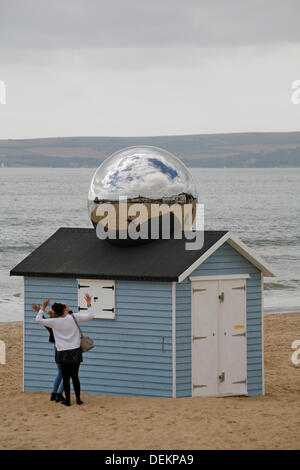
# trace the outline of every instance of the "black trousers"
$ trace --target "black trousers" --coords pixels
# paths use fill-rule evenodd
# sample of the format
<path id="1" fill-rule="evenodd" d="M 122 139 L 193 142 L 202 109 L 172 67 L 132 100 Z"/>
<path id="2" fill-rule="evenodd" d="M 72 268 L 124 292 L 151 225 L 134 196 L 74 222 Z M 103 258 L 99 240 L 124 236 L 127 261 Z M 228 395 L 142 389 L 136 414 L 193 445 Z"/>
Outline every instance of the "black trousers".
<path id="1" fill-rule="evenodd" d="M 67 403 L 70 403 L 70 380 L 72 377 L 72 381 L 77 402 L 80 401 L 80 383 L 79 379 L 78 374 L 80 363 L 61 363 L 62 375 L 65 394 Z"/>

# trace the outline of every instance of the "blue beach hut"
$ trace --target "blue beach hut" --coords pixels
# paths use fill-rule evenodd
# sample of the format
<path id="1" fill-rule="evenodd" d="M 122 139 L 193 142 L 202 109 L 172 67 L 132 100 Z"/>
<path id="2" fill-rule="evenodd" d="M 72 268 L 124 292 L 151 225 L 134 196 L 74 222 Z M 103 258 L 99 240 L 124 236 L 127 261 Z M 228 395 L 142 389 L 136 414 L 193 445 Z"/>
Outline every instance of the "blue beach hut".
<path id="1" fill-rule="evenodd" d="M 275 276 L 266 263 L 233 234 L 225 231 L 204 231 L 204 245 L 198 250 L 185 250 L 186 239 L 157 240 L 143 245 L 121 247 L 98 239 L 93 228 L 61 228 L 13 269 L 10 274 L 24 277 L 24 391 L 50 391 L 56 373 L 53 346 L 49 344 L 47 331 L 36 323 L 31 304 L 40 302 L 49 297 L 51 302 L 60 301 L 67 303 L 74 312 L 85 308 L 84 295 L 87 291 L 91 295 L 95 318 L 83 325 L 83 332 L 94 339 L 95 348 L 84 354 L 84 361 L 80 370 L 81 387 L 84 392 L 112 395 L 135 395 L 153 397 L 180 397 L 199 396 L 258 395 L 264 393 L 263 322 L 263 276 Z"/>

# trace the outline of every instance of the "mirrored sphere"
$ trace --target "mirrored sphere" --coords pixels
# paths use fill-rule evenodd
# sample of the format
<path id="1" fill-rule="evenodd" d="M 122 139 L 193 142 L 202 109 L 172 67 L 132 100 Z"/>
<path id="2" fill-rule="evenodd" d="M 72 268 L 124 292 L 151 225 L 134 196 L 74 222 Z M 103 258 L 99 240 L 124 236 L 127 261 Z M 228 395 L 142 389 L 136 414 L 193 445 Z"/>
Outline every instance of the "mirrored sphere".
<path id="1" fill-rule="evenodd" d="M 127 198 L 128 207 L 133 204 L 144 204 L 148 209 L 148 215 L 140 216 L 139 221 L 140 225 L 151 218 L 150 209 L 153 204 L 163 204 L 169 206 L 173 204 L 183 205 L 187 204 L 194 205 L 193 220 L 195 216 L 197 196 L 196 187 L 190 172 L 184 164 L 175 156 L 163 149 L 147 146 L 141 147 L 131 147 L 120 150 L 109 157 L 99 166 L 92 179 L 88 195 L 88 208 L 90 217 L 94 227 L 103 220 L 103 216 L 99 216 L 99 207 L 106 204 L 113 204 L 119 214 L 120 206 L 122 199 Z M 114 231 L 127 230 L 130 222 L 134 217 L 126 217 L 126 222 L 122 226 L 117 222 L 113 224 L 112 220 L 108 229 L 115 237 Z"/>

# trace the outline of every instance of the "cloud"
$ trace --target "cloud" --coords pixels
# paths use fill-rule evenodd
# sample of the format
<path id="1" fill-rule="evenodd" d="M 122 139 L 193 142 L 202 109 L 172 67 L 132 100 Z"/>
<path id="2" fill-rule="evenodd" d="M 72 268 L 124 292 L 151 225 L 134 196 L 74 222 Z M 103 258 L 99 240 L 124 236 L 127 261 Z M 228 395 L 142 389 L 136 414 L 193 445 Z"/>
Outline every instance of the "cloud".
<path id="1" fill-rule="evenodd" d="M 206 0 L 51 0 L 10 0 L 6 2 L 0 0 L 0 78 L 7 84 L 7 104 L 0 107 L 0 138 L 17 138 L 74 135 L 167 135 L 224 132 L 299 130 L 299 107 L 290 105 L 290 83 L 299 77 L 300 0 Z"/>
<path id="2" fill-rule="evenodd" d="M 96 196 L 100 199 L 118 198 L 120 194 L 132 197 L 144 196 L 158 198 L 162 195 L 172 196 L 184 192 L 195 194 L 195 187 L 190 175 L 186 168 L 176 159 L 166 152 L 153 149 L 137 148 L 133 149 L 123 150 L 121 155 L 112 156 L 110 160 L 103 163 L 99 168 L 94 176 L 91 186 L 89 198 L 93 200 Z"/>
<path id="3" fill-rule="evenodd" d="M 249 1 L 231 0 L 208 0 L 204 1 L 194 0 L 113 0 L 74 0 L 70 1 L 48 0 L 12 0 L 2 3 L 0 13 L 0 47 L 11 51 L 20 49 L 29 51 L 51 49 L 92 49 L 112 47 L 124 48 L 139 47 L 193 45 L 199 47 L 221 46 L 226 47 L 283 42 L 298 42 L 300 38 L 299 18 L 300 12 L 300 4 L 298 0 L 253 0 Z"/>

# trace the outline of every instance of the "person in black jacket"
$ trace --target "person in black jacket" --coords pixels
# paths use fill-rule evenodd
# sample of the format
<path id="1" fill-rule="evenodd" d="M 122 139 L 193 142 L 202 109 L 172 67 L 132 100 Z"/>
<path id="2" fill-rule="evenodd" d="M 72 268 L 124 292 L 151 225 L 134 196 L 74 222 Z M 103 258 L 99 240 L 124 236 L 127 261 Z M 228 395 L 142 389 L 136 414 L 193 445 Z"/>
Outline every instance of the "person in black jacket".
<path id="1" fill-rule="evenodd" d="M 56 363 L 58 371 L 58 373 L 54 381 L 52 392 L 50 398 L 51 401 L 61 402 L 66 400 L 64 396 L 63 395 L 64 385 L 63 387 L 62 372 L 61 365 L 58 363 Z M 46 328 L 49 332 L 49 342 L 53 343 L 54 345 L 54 352 L 56 353 L 55 341 L 53 332 L 52 328 L 46 327 Z M 50 308 L 47 312 L 47 313 L 50 317 L 51 318 L 55 318 L 56 316 L 55 312 L 51 309 Z"/>

